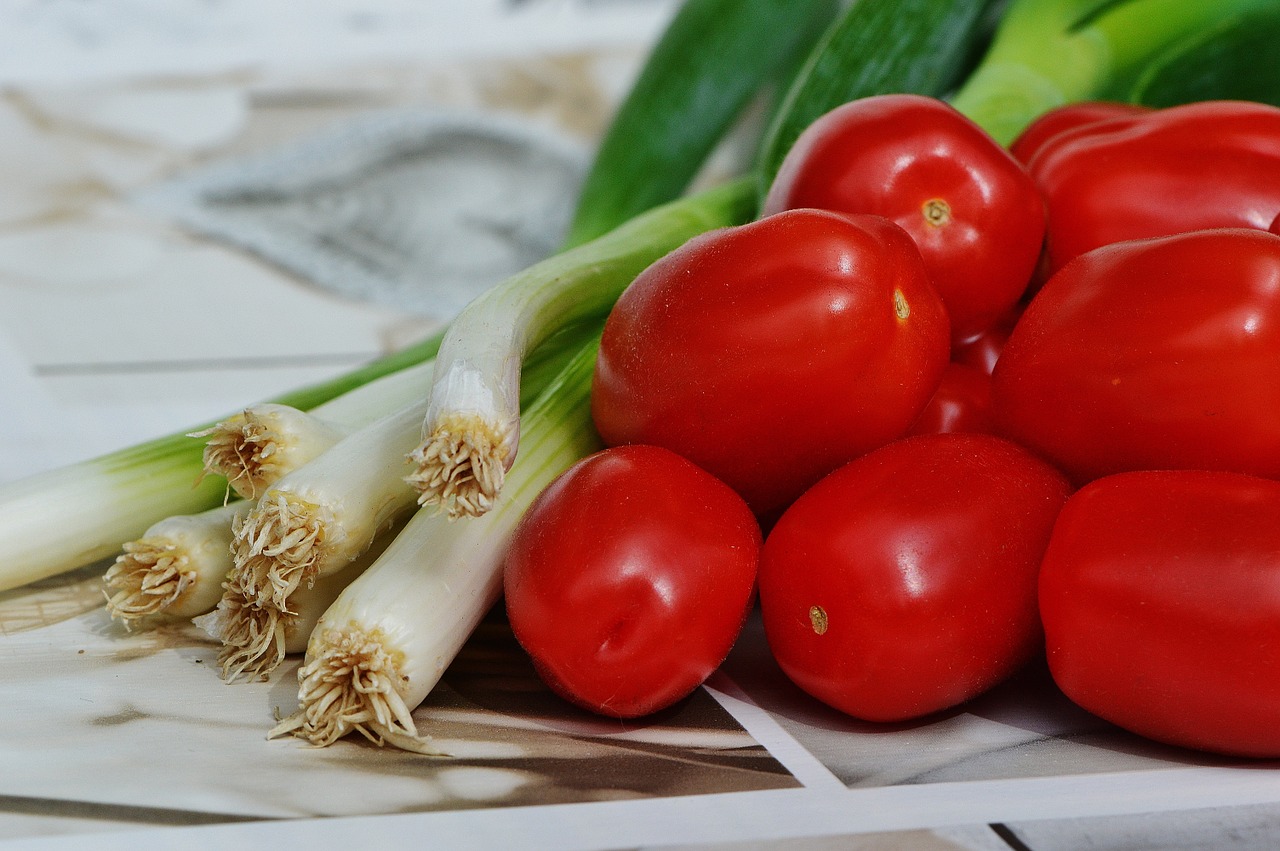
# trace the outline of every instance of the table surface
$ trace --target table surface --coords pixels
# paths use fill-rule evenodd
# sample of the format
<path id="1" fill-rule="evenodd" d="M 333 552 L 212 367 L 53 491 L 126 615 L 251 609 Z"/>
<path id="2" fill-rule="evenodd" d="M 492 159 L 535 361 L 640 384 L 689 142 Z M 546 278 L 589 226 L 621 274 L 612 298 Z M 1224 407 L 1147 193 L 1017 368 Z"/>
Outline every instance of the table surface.
<path id="1" fill-rule="evenodd" d="M 572 195 L 572 180 L 534 182 L 549 161 L 579 171 L 648 45 L 674 7 L 673 1 L 297 2 L 115 0 L 94 5 L 48 0 L 0 6 L 0 485 L 206 421 L 263 398 L 337 374 L 422 336 L 452 314 L 451 290 L 425 294 L 402 285 L 424 269 L 462 287 L 487 285 L 540 249 Z M 0 844 L 16 847 L 223 847 L 247 842 L 372 847 L 427 837 L 447 847 L 749 847 L 881 849 L 1270 848 L 1280 844 L 1280 776 L 1273 765 L 1219 759 L 1142 742 L 1070 705 L 1038 664 L 964 708 L 911 725 L 864 725 L 821 706 L 787 683 L 770 658 L 757 620 L 751 621 L 725 667 L 689 700 L 649 720 L 619 724 L 576 712 L 545 691 L 495 610 L 414 718 L 454 755 L 441 761 L 347 740 L 323 750 L 265 738 L 275 713 L 293 708 L 297 659 L 263 682 L 225 685 L 215 671 L 216 646 L 189 624 L 129 634 L 102 607 L 99 565 L 0 596 L 0 679 L 6 695 L 0 743 Z M 474 149 L 409 160 L 382 156 L 431 122 L 461 122 L 506 144 L 515 139 L 551 159 L 517 169 L 516 154 L 483 161 Z M 217 191 L 277 179 L 297 203 L 239 206 L 211 202 Z M 497 206 L 517 239 L 488 247 L 462 222 Z M 356 222 L 374 244 L 395 247 L 365 274 L 331 274 L 368 247 L 349 237 Z M 406 186 L 403 168 L 437 188 L 428 200 Z M 326 172 L 326 156 L 348 157 L 361 168 Z M 716 155 L 726 169 L 740 153 L 730 144 Z"/>

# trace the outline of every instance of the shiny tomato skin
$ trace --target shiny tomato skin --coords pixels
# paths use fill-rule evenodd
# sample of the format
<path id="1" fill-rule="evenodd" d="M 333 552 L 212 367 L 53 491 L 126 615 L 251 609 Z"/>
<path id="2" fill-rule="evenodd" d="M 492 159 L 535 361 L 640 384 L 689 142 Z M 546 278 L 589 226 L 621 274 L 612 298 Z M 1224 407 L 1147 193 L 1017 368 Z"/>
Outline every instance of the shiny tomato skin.
<path id="1" fill-rule="evenodd" d="M 1237 474 L 1200 471 L 1142 471 L 1101 478 L 1073 494 L 1061 514 L 1042 565 L 1040 599 L 1049 668 L 1062 691 L 1083 708 L 1137 734 L 1170 744 L 1225 754 L 1253 757 L 1280 757 L 1280 549 L 1276 544 L 1280 520 L 1280 482 Z"/>
<path id="2" fill-rule="evenodd" d="M 1030 280 L 1042 246 L 1046 213 L 1040 191 L 1020 163 L 975 123 L 941 100 L 912 94 L 889 94 L 854 100 L 820 117 L 801 134 L 781 165 L 763 206 L 766 213 L 803 206 L 885 216 L 903 227 L 917 243 L 933 283 L 947 307 L 954 339 L 961 340 L 985 329 L 1018 300 Z"/>
<path id="3" fill-rule="evenodd" d="M 606 322 L 593 382 L 592 411 L 597 429 L 607 445 L 642 443 L 663 446 L 685 457 L 736 489 L 761 517 L 775 515 L 816 480 L 844 462 L 904 434 L 936 389 L 949 355 L 947 316 L 908 234 L 884 218 L 797 209 L 697 237 L 645 270 L 621 296 Z"/>
<path id="4" fill-rule="evenodd" d="M 1280 215 L 1277 216 L 1270 225 L 1269 232 L 1280 235 Z"/>
<path id="5" fill-rule="evenodd" d="M 997 431 L 1039 452 L 1081 484 L 1099 476 L 1128 470 L 1198 468 L 1280 477 L 1280 336 L 1280 237 L 1261 231 L 1223 228 L 1114 244 L 1082 255 L 1053 276 L 1027 308 L 1005 346 L 993 372 L 992 409 Z"/>
<path id="6" fill-rule="evenodd" d="M 549 485 L 536 499 L 513 534 L 504 570 L 504 597 L 512 630 L 546 684 L 565 699 L 594 713 L 621 718 L 640 717 L 670 706 L 693 691 L 720 665 L 734 642 L 753 599 L 761 536 L 757 521 L 738 494 L 695 465 L 663 448 L 637 445 L 603 450 L 578 462 Z"/>
<path id="7" fill-rule="evenodd" d="M 953 345 L 951 360 L 976 368 L 988 375 L 992 373 L 1004 345 L 1021 315 L 1025 305 L 1021 302 L 1007 312 L 993 325 L 983 332 Z"/>
<path id="8" fill-rule="evenodd" d="M 1207 101 L 1160 109 L 1134 119 L 1066 134 L 1034 158 L 1028 168 L 1046 198 L 1050 213 L 1046 244 L 1049 272 L 1056 271 L 1072 258 L 1089 250 L 1119 241 L 1153 237 L 1209 228 L 1254 228 L 1264 231 L 1280 209 L 1280 108 L 1266 104 L 1235 101 Z"/>
<path id="9" fill-rule="evenodd" d="M 990 433 L 993 429 L 991 418 L 991 380 L 989 374 L 973 366 L 953 361 L 947 365 L 938 388 L 929 402 L 908 431 L 909 435 L 961 432 L 979 432 Z"/>
<path id="10" fill-rule="evenodd" d="M 1102 122 L 1117 118 L 1126 119 L 1148 114 L 1153 108 L 1143 105 L 1110 101 L 1082 101 L 1065 104 L 1047 111 L 1030 123 L 1009 146 L 1011 154 L 1023 164 L 1027 164 L 1053 140 L 1061 138 L 1063 134 L 1081 127 L 1091 127 L 1095 130 L 1100 129 Z"/>
<path id="11" fill-rule="evenodd" d="M 758 591 L 767 639 L 779 666 L 803 691 L 858 719 L 887 722 L 907 720 L 952 707 L 983 692 L 1017 670 L 1039 650 L 1041 637 L 1036 601 L 1038 567 L 1056 517 L 1069 492 L 1062 474 L 1016 445 L 987 434 L 944 434 L 905 438 L 859 458 L 823 479 L 793 504 L 767 536 L 761 559 Z"/>

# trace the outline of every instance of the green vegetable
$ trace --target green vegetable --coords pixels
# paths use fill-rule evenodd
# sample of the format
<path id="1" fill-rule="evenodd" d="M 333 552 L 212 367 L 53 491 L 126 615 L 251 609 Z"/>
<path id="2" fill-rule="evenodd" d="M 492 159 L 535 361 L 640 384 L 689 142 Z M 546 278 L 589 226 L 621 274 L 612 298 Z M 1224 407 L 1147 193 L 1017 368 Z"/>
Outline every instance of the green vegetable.
<path id="1" fill-rule="evenodd" d="M 500 595 L 506 543 L 527 507 L 555 476 L 600 446 L 590 418 L 589 395 L 598 339 L 585 344 L 527 411 L 525 446 L 497 503 L 485 516 L 456 521 L 431 511 L 419 510 L 380 558 L 343 591 L 313 631 L 299 675 L 299 710 L 274 728 L 272 735 L 292 733 L 318 746 L 328 745 L 350 732 L 359 732 L 372 741 L 426 754 L 440 754 L 429 739 L 418 734 L 411 712 L 434 687 L 471 632 Z"/>
<path id="2" fill-rule="evenodd" d="M 601 142 L 581 193 L 565 247 L 574 247 L 603 234 L 636 215 L 681 196 L 711 151 L 756 93 L 770 81 L 784 76 L 807 52 L 837 12 L 837 0 L 686 0 L 657 42 Z"/>
<path id="3" fill-rule="evenodd" d="M 1273 8 L 1264 12 L 1258 11 L 1226 16 L 1204 30 L 1175 43 L 1156 57 L 1138 77 L 1129 94 L 1129 100 L 1155 107 L 1161 107 L 1206 100 L 1247 100 L 1280 105 L 1280 14 Z"/>
<path id="4" fill-rule="evenodd" d="M 946 94 L 961 78 L 984 31 L 987 13 L 994 7 L 993 0 L 858 0 L 827 31 L 792 84 L 766 136 L 758 164 L 762 198 L 784 157 L 800 133 L 815 119 L 843 103 L 866 96 L 890 93 L 914 93 L 935 96 Z"/>
<path id="5" fill-rule="evenodd" d="M 228 488 L 225 478 L 203 475 L 203 444 L 186 430 L 0 486 L 0 591 L 11 589 L 118 554 L 123 543 L 138 538 L 153 524 L 169 516 L 198 513 L 223 503 Z M 443 331 L 411 347 L 341 375 L 277 397 L 272 401 L 307 410 L 368 382 L 435 356 Z"/>
<path id="6" fill-rule="evenodd" d="M 1213 35 L 1227 22 L 1251 15 L 1265 15 L 1272 28 L 1280 7 L 1275 0 L 1011 0 L 987 54 L 953 99 L 952 104 L 975 120 L 1002 143 L 1009 143 L 1031 120 L 1049 109 L 1073 101 L 1095 99 L 1130 100 L 1155 61 L 1168 60 L 1168 52 L 1193 43 L 1200 52 L 1213 50 Z"/>

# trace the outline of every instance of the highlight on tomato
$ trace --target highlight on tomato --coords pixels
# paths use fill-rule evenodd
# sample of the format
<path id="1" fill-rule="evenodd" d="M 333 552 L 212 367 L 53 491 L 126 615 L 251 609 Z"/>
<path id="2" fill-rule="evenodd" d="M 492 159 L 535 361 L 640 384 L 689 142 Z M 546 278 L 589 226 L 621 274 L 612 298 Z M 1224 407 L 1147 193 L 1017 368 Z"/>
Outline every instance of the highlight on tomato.
<path id="1" fill-rule="evenodd" d="M 930 284 L 918 251 L 905 230 L 883 218 L 802 208 L 698 236 L 646 269 L 621 296 L 606 321 L 592 389 L 592 414 L 606 445 L 639 443 L 663 446 L 683 456 L 734 488 L 761 517 L 772 518 L 819 478 L 852 458 L 903 435 L 933 395 L 950 356 L 946 310 Z"/>
<path id="2" fill-rule="evenodd" d="M 1280 755 L 1280 560 L 1275 531 L 1280 528 L 1280 482 L 1238 474 L 1201 471 L 1140 471 L 1101 478 L 1074 493 L 1061 513 L 1042 565 L 1039 595 L 1050 671 L 1061 690 L 1083 708 L 1129 731 L 1165 743 L 1231 755 L 1274 758 Z"/>
<path id="3" fill-rule="evenodd" d="M 759 575 L 760 604 L 767 640 L 782 670 L 799 687 L 821 701 L 858 719 L 886 722 L 912 719 L 961 704 L 1007 678 L 1040 651 L 1041 631 L 1037 606 L 1037 576 L 1053 525 L 1070 489 L 1061 473 L 1014 443 L 985 434 L 943 434 L 904 438 L 850 462 L 807 491 L 781 517 L 764 542 Z"/>
<path id="4" fill-rule="evenodd" d="M 1036 184 L 1012 155 L 974 122 L 941 100 L 912 94 L 892 94 L 864 98 L 847 103 L 818 118 L 798 138 L 781 165 L 763 206 L 766 214 L 803 206 L 885 216 L 903 227 L 917 243 L 932 282 L 947 306 L 954 340 L 962 340 L 986 329 L 1017 301 L 1029 283 L 1040 253 L 1045 229 L 1045 206 Z"/>
<path id="5" fill-rule="evenodd" d="M 1044 455 L 1079 483 L 1110 473 L 1144 469 L 1195 468 L 1280 476 L 1280 344 L 1280 237 L 1260 230 L 1219 229 L 1117 243 L 1081 255 L 1051 278 L 1028 306 L 1005 345 L 993 372 L 992 411 L 998 431 Z"/>
<path id="6" fill-rule="evenodd" d="M 727 657 L 753 601 L 761 533 L 756 520 L 742 499 L 723 483 L 676 454 L 658 447 L 636 445 L 603 450 L 575 463 L 540 494 L 520 522 L 511 541 L 504 571 L 505 606 L 513 632 L 547 686 L 570 702 L 598 714 L 624 718 L 643 716 L 671 706 L 697 688 Z"/>
<path id="7" fill-rule="evenodd" d="M 1120 241 L 1168 235 L 1208 228 L 1250 228 L 1266 231 L 1280 207 L 1280 107 L 1247 101 L 1204 101 L 1155 110 L 1130 119 L 1116 120 L 1064 134 L 1030 161 L 1029 170 L 1044 195 L 1050 211 L 1046 245 L 1049 272 L 1057 271 L 1069 260 L 1089 250 Z"/>

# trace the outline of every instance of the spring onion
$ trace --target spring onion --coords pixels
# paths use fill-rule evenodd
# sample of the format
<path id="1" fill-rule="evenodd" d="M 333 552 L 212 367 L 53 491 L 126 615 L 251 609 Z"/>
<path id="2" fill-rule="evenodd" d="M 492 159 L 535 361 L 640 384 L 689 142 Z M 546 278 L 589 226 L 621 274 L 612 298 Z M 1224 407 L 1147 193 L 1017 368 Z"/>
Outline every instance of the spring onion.
<path id="1" fill-rule="evenodd" d="M 254 499 L 276 480 L 313 459 L 351 432 L 420 398 L 429 387 L 434 358 L 371 381 L 305 412 L 287 405 L 267 403 L 252 406 L 212 427 L 193 434 L 206 440 L 203 458 L 206 473 L 223 476 L 238 496 Z"/>
<path id="2" fill-rule="evenodd" d="M 587 344 L 526 411 L 524 449 L 492 511 L 481 517 L 452 521 L 438 512 L 420 509 L 377 561 L 345 589 L 313 630 L 299 675 L 299 710 L 277 724 L 270 735 L 294 734 L 318 746 L 328 745 L 355 731 L 372 741 L 420 753 L 440 754 L 428 737 L 420 736 L 410 713 L 431 691 L 474 628 L 500 595 L 505 547 L 519 519 L 538 493 L 572 462 L 599 448 L 589 413 L 589 390 L 598 340 Z"/>
<path id="3" fill-rule="evenodd" d="M 300 584 L 340 570 L 366 550 L 378 535 L 415 506 L 416 494 L 402 480 L 403 457 L 414 448 L 425 403 L 416 403 L 352 433 L 308 464 L 274 482 L 235 527 L 232 547 L 236 572 L 242 575 L 243 589 L 254 603 L 284 609 L 287 599 Z"/>
<path id="4" fill-rule="evenodd" d="M 1174 46 L 1220 28 L 1224 21 L 1262 11 L 1276 15 L 1276 0 L 1010 0 L 988 53 L 952 99 L 952 104 L 980 124 L 998 140 L 1007 144 L 1034 118 L 1049 109 L 1078 99 L 1127 99 L 1151 62 Z"/>
<path id="5" fill-rule="evenodd" d="M 240 576 L 233 569 L 228 576 L 214 610 L 194 619 L 194 623 L 220 643 L 219 662 L 224 680 L 230 683 L 242 678 L 267 680 L 288 654 L 305 651 L 309 635 L 322 615 L 346 586 L 363 573 L 381 554 L 399 528 L 395 527 L 378 538 L 367 551 L 342 570 L 297 588 L 289 597 L 281 610 L 256 605 L 253 600 L 254 589 L 243 587 Z"/>
<path id="6" fill-rule="evenodd" d="M 169 516 L 198 513 L 225 503 L 227 484 L 221 477 L 203 475 L 203 443 L 189 436 L 214 424 L 206 423 L 101 456 L 0 485 L 0 587 L 1 592 L 118 555 L 124 543 L 141 537 L 151 525 Z M 378 378 L 434 356 L 442 336 L 441 332 L 421 342 L 336 377 L 295 390 L 271 400 L 306 410 Z"/>
<path id="7" fill-rule="evenodd" d="M 161 616 L 191 618 L 209 611 L 217 605 L 222 593 L 221 584 L 232 567 L 231 546 L 233 514 L 244 509 L 243 503 L 231 503 L 194 515 L 178 515 L 161 520 L 147 529 L 141 538 L 124 544 L 122 552 L 104 575 L 108 612 L 131 629 Z"/>
<path id="8" fill-rule="evenodd" d="M 740 223 L 755 213 L 753 183 L 740 180 L 659 207 L 586 244 L 543 261 L 479 296 L 454 320 L 438 354 L 428 407 L 422 427 L 423 440 L 411 456 L 416 468 L 407 479 L 420 492 L 419 503 L 443 508 L 450 516 L 479 515 L 490 509 L 516 454 L 519 439 L 521 367 L 527 353 L 565 324 L 604 316 L 623 289 L 644 267 L 693 236 L 712 228 Z"/>

